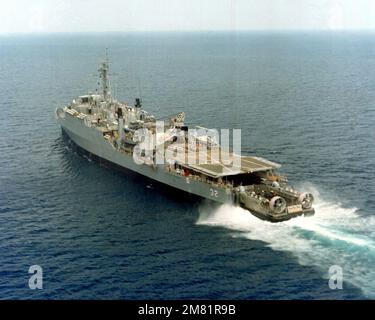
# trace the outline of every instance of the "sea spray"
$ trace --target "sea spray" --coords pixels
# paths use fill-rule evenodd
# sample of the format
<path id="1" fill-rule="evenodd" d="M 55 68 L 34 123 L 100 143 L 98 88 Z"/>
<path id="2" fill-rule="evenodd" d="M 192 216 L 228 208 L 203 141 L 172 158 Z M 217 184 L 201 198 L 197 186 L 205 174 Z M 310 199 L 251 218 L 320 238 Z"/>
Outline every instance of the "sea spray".
<path id="1" fill-rule="evenodd" d="M 375 298 L 375 272 L 372 268 L 375 264 L 375 242 L 373 236 L 373 232 L 375 225 L 375 220 L 372 216 L 368 217 L 360 216 L 355 208 L 345 208 L 341 204 L 323 200 L 315 189 L 314 193 L 318 196 L 315 206 L 316 214 L 312 217 L 299 217 L 282 223 L 272 223 L 261 220 L 250 214 L 247 210 L 227 204 L 216 206 L 203 202 L 199 209 L 200 214 L 196 224 L 221 227 L 231 230 L 232 237 L 240 237 L 264 242 L 267 246 L 275 250 L 289 252 L 298 258 L 299 264 L 314 266 L 322 272 L 322 277 L 328 277 L 328 271 L 331 265 L 338 265 L 342 267 L 344 274 L 344 281 L 362 289 L 363 292 L 367 297 Z"/>

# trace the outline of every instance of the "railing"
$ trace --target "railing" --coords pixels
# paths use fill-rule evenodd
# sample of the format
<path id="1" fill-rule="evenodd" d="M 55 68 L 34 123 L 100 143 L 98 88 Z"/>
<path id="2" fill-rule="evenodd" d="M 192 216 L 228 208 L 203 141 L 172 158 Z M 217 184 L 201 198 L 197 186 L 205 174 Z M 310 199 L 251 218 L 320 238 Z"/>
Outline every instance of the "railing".
<path id="1" fill-rule="evenodd" d="M 185 176 L 184 170 L 178 169 L 179 168 L 175 169 L 173 167 L 167 166 L 166 167 L 168 172 L 169 172 L 177 176 L 188 178 L 192 180 L 193 180 L 206 183 L 215 187 L 224 189 L 228 188 L 232 189 L 233 188 L 233 184 L 229 182 L 215 182 L 197 175 L 193 174 L 190 172 L 188 176 Z"/>

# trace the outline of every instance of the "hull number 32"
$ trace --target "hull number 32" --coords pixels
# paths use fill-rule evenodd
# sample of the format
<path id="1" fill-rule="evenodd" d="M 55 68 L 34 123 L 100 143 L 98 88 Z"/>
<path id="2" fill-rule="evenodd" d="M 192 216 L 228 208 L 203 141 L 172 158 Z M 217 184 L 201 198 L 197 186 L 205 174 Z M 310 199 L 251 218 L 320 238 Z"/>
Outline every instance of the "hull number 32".
<path id="1" fill-rule="evenodd" d="M 211 196 L 217 198 L 218 196 L 218 190 L 211 188 L 210 187 L 210 192 Z"/>

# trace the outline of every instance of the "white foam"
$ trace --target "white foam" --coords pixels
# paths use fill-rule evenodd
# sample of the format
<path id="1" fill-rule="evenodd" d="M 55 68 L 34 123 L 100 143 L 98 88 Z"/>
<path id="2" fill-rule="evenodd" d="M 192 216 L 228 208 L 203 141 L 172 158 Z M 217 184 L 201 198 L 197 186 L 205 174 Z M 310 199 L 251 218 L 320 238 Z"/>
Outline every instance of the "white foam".
<path id="1" fill-rule="evenodd" d="M 272 223 L 260 220 L 252 215 L 246 210 L 228 205 L 223 205 L 219 207 L 211 207 L 205 203 L 199 208 L 200 214 L 197 224 L 201 225 L 218 226 L 234 231 L 231 236 L 262 241 L 275 250 L 288 251 L 297 257 L 299 262 L 304 265 L 312 265 L 320 268 L 324 277 L 328 277 L 328 270 L 331 265 L 340 265 L 344 272 L 344 280 L 362 289 L 363 293 L 369 297 L 375 297 L 375 273 L 372 269 L 375 264 L 375 243 L 374 239 L 375 217 L 363 217 L 357 214 L 357 208 L 345 208 L 339 203 L 335 203 L 321 199 L 318 191 L 314 189 L 314 193 L 317 197 L 315 206 L 316 214 L 312 217 L 301 217 L 280 223 Z"/>

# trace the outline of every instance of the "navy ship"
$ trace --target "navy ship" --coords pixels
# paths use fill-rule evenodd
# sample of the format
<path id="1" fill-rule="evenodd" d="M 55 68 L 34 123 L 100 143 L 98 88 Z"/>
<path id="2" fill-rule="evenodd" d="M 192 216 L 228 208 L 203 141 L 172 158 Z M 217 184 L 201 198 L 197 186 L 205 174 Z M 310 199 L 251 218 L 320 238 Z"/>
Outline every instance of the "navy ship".
<path id="1" fill-rule="evenodd" d="M 174 188 L 182 192 L 187 192 L 220 203 L 229 203 L 243 208 L 260 219 L 278 223 L 298 216 L 309 216 L 314 214 L 313 203 L 314 198 L 311 193 L 297 191 L 288 184 L 288 179 L 278 173 L 279 164 L 257 156 L 244 156 L 222 147 L 210 130 L 200 127 L 190 128 L 185 125 L 185 115 L 182 111 L 161 121 L 143 109 L 141 99 L 136 97 L 134 105 L 118 101 L 112 97 L 109 84 L 109 65 L 107 57 L 102 63 L 98 71 L 101 82 L 100 94 L 89 94 L 80 96 L 67 105 L 56 109 L 56 117 L 64 133 L 82 150 L 117 167 L 127 169 L 151 179 Z M 163 131 L 159 131 L 161 123 Z"/>

